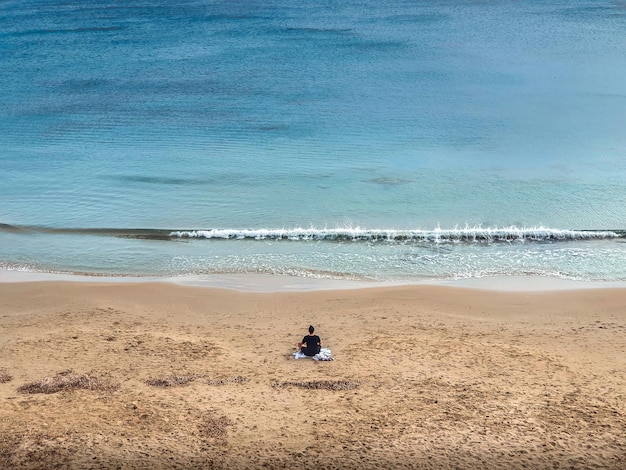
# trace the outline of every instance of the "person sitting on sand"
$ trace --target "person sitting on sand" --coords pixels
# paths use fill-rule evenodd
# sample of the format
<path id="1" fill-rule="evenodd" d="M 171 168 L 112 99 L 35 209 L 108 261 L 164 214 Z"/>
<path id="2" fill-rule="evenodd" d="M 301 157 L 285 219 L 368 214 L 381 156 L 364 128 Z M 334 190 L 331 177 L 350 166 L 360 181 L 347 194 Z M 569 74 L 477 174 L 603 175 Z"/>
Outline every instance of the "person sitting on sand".
<path id="1" fill-rule="evenodd" d="M 314 334 L 314 327 L 309 325 L 309 334 L 306 336 L 304 336 L 302 341 L 298 343 L 298 347 L 302 353 L 308 356 L 314 356 L 320 352 L 322 343 L 320 337 Z"/>

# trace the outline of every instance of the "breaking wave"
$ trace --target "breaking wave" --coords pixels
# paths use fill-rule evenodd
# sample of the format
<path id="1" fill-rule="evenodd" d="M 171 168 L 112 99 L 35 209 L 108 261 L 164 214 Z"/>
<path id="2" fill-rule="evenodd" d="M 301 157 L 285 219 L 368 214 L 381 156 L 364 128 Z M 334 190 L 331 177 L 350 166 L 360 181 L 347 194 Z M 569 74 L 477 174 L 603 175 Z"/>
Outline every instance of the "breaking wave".
<path id="1" fill-rule="evenodd" d="M 15 233 L 36 233 L 89 235 L 156 240 L 200 239 L 209 240 L 287 240 L 291 241 L 368 242 L 472 243 L 477 242 L 491 243 L 502 242 L 534 242 L 580 240 L 590 240 L 626 238 L 626 230 L 579 230 L 557 229 L 543 227 L 519 228 L 514 226 L 501 228 L 485 227 L 471 227 L 447 229 L 437 228 L 431 230 L 369 229 L 347 227 L 330 229 L 326 228 L 237 229 L 177 230 L 163 229 L 88 228 L 59 228 L 0 224 L 0 231 Z"/>
<path id="2" fill-rule="evenodd" d="M 571 230 L 553 229 L 541 227 L 533 228 L 518 228 L 514 227 L 498 228 L 467 227 L 462 229 L 456 228 L 452 229 L 412 230 L 346 228 L 336 229 L 297 228 L 291 229 L 247 229 L 243 230 L 223 229 L 183 231 L 172 231 L 170 236 L 176 238 L 233 239 L 274 240 L 352 241 L 426 242 L 436 243 L 457 242 L 500 242 L 523 241 L 549 241 L 621 238 L 626 236 L 623 232 L 615 231 L 585 230 Z"/>

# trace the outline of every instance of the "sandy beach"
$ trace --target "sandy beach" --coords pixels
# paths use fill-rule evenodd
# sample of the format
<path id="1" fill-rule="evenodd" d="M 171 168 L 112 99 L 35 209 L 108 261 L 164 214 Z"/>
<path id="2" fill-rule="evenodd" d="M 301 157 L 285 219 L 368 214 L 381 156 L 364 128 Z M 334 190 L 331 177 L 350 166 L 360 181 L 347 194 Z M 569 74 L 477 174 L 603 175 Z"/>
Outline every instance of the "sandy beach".
<path id="1" fill-rule="evenodd" d="M 359 289 L 286 292 L 250 292 L 152 282 L 2 282 L 0 288 L 0 468 L 452 468 L 463 469 L 488 468 L 626 468 L 626 289 L 572 289 L 540 292 L 491 290 L 444 286 L 399 286 Z M 292 358 L 292 353 L 311 323 L 335 358 L 328 362 Z"/>

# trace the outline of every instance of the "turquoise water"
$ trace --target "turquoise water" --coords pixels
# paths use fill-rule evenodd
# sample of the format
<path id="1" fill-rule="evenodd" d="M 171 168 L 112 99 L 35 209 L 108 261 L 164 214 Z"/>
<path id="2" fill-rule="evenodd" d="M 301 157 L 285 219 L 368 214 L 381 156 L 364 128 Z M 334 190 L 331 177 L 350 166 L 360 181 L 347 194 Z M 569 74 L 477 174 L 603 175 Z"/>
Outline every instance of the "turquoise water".
<path id="1" fill-rule="evenodd" d="M 417 280 L 529 274 L 593 280 L 626 280 L 626 54 L 626 7 L 618 1 L 451 2 L 227 2 L 193 1 L 92 2 L 24 1 L 0 3 L 0 268 L 104 274 L 167 275 L 254 272 L 320 277 Z"/>

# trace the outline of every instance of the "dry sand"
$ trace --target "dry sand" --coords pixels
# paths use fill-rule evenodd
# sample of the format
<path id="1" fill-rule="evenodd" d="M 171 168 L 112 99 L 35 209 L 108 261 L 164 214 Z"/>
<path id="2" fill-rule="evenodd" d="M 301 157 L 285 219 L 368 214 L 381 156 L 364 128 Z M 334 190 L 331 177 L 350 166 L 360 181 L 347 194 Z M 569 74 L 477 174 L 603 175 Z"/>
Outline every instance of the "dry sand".
<path id="1" fill-rule="evenodd" d="M 0 282 L 0 468 L 388 468 L 626 468 L 626 289 L 600 289 L 548 292 L 501 292 L 437 286 L 414 286 L 285 293 L 250 293 L 159 283 Z M 291 352 L 312 323 L 335 359 L 332 363 L 293 359 Z"/>

